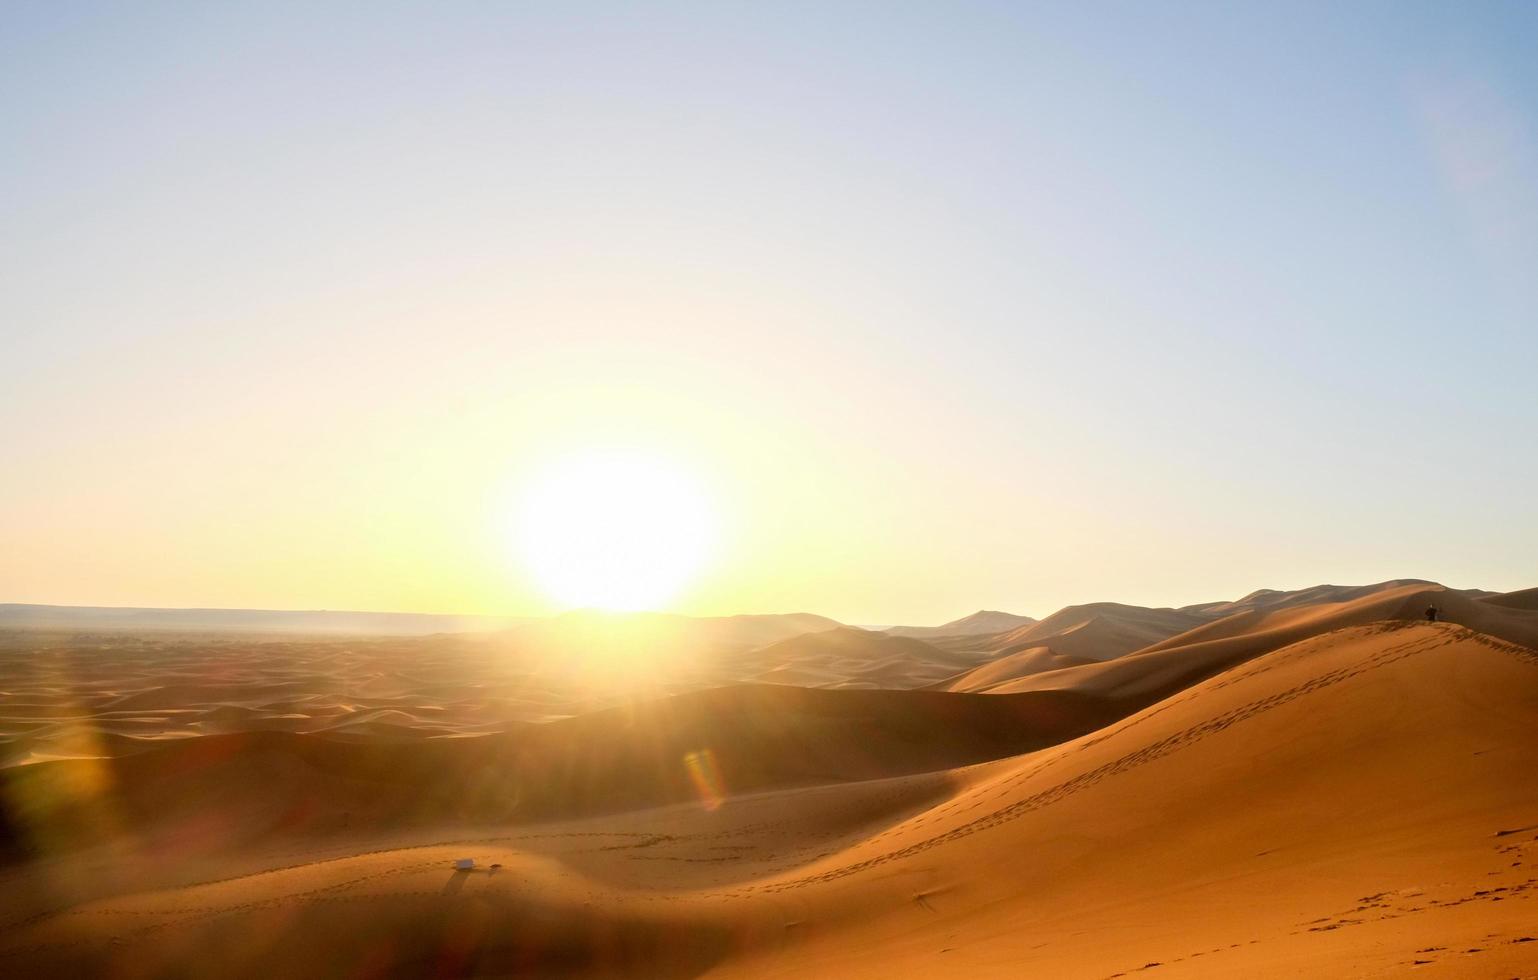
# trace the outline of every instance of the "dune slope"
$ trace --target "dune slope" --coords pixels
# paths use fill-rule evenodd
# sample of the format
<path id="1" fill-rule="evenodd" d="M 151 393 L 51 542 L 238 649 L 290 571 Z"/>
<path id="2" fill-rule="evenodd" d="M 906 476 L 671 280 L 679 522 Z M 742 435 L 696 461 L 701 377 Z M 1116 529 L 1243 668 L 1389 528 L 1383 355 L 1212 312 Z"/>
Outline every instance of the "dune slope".
<path id="1" fill-rule="evenodd" d="M 275 834 L 320 834 L 369 829 L 533 820 L 601 814 L 791 786 L 873 779 L 943 769 L 1019 754 L 1092 731 L 1126 712 L 1113 702 L 1072 692 L 1033 692 L 1007 697 L 921 691 L 823 690 L 771 685 L 740 685 L 633 704 L 478 738 L 345 737 L 257 731 L 166 742 L 151 750 L 111 758 L 62 760 L 0 771 L 0 857 L 21 858 L 65 852 L 123 837 L 172 842 L 194 849 L 258 842 Z"/>
<path id="2" fill-rule="evenodd" d="M 1391 975 L 1419 964 L 1431 976 L 1508 976 L 1538 969 L 1538 953 L 1529 942 L 1538 908 L 1538 681 L 1538 652 L 1452 625 L 1400 623 L 1357 627 L 1273 652 L 1084 739 L 982 770 L 949 801 L 809 868 L 753 886 L 795 904 L 798 917 L 827 924 L 802 943 L 774 948 L 767 941 L 718 971 L 718 976 L 880 976 L 899 969 L 914 975 L 1008 976 L 1019 970 L 1066 977 L 1134 974 L 1156 963 L 1169 976 Z"/>
<path id="3" fill-rule="evenodd" d="M 1029 647 L 998 657 L 937 684 L 936 689 L 959 692 L 987 693 L 992 692 L 1007 692 L 1015 682 L 1039 673 L 1099 663 L 1096 659 L 1070 656 L 1056 652 L 1051 647 L 1043 645 Z"/>

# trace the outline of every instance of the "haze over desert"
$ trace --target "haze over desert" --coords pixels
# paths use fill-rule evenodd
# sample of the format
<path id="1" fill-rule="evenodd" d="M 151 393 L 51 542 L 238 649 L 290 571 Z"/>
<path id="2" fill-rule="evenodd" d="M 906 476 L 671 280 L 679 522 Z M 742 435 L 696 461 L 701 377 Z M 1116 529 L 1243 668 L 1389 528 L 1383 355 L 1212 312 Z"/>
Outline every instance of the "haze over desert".
<path id="1" fill-rule="evenodd" d="M 781 2 L 13 0 L 0 6 L 0 980 L 931 980 L 1538 979 L 1538 4 L 1522 0 Z"/>

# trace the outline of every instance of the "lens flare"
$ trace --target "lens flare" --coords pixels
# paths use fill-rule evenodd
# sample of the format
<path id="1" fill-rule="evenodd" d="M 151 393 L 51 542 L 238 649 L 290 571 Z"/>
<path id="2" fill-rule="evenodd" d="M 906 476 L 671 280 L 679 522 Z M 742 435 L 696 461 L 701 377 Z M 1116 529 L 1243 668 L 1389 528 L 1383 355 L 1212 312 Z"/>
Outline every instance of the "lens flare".
<path id="1" fill-rule="evenodd" d="M 692 751 L 685 756 L 684 763 L 696 793 L 705 809 L 713 811 L 722 806 L 726 793 L 725 788 L 716 759 L 712 750 L 708 748 L 702 750 Z"/>

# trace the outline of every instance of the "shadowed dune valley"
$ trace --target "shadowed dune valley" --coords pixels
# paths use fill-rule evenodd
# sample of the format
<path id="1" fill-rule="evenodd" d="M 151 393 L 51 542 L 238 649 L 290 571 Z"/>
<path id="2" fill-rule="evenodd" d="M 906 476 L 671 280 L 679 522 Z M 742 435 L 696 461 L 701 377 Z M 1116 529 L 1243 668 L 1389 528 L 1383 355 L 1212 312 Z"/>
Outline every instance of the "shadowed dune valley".
<path id="1" fill-rule="evenodd" d="M 708 617 L 579 613 L 487 631 L 400 636 L 293 633 L 284 619 L 263 633 L 189 621 L 176 631 L 114 628 L 95 609 L 1 632 L 0 957 L 11 976 L 1087 977 L 1534 976 L 1538 968 L 1538 608 L 1533 590 L 1498 594 L 1405 580 L 1364 587 L 1322 587 L 1165 610 L 1093 602 L 1037 620 L 988 614 L 947 629 L 859 629 L 812 616 Z M 641 671 L 621 671 L 605 654 L 618 646 Z"/>

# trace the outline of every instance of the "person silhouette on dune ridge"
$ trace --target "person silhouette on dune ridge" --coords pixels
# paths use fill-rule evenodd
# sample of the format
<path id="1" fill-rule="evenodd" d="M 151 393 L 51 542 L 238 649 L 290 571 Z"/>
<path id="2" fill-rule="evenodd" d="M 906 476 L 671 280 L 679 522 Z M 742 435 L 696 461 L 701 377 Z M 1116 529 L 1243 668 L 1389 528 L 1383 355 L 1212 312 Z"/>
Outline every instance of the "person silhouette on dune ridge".
<path id="1" fill-rule="evenodd" d="M 1439 611 L 1435 605 L 1429 605 L 1425 611 L 1425 617 L 1428 622 L 1436 622 L 1438 619 Z"/>

